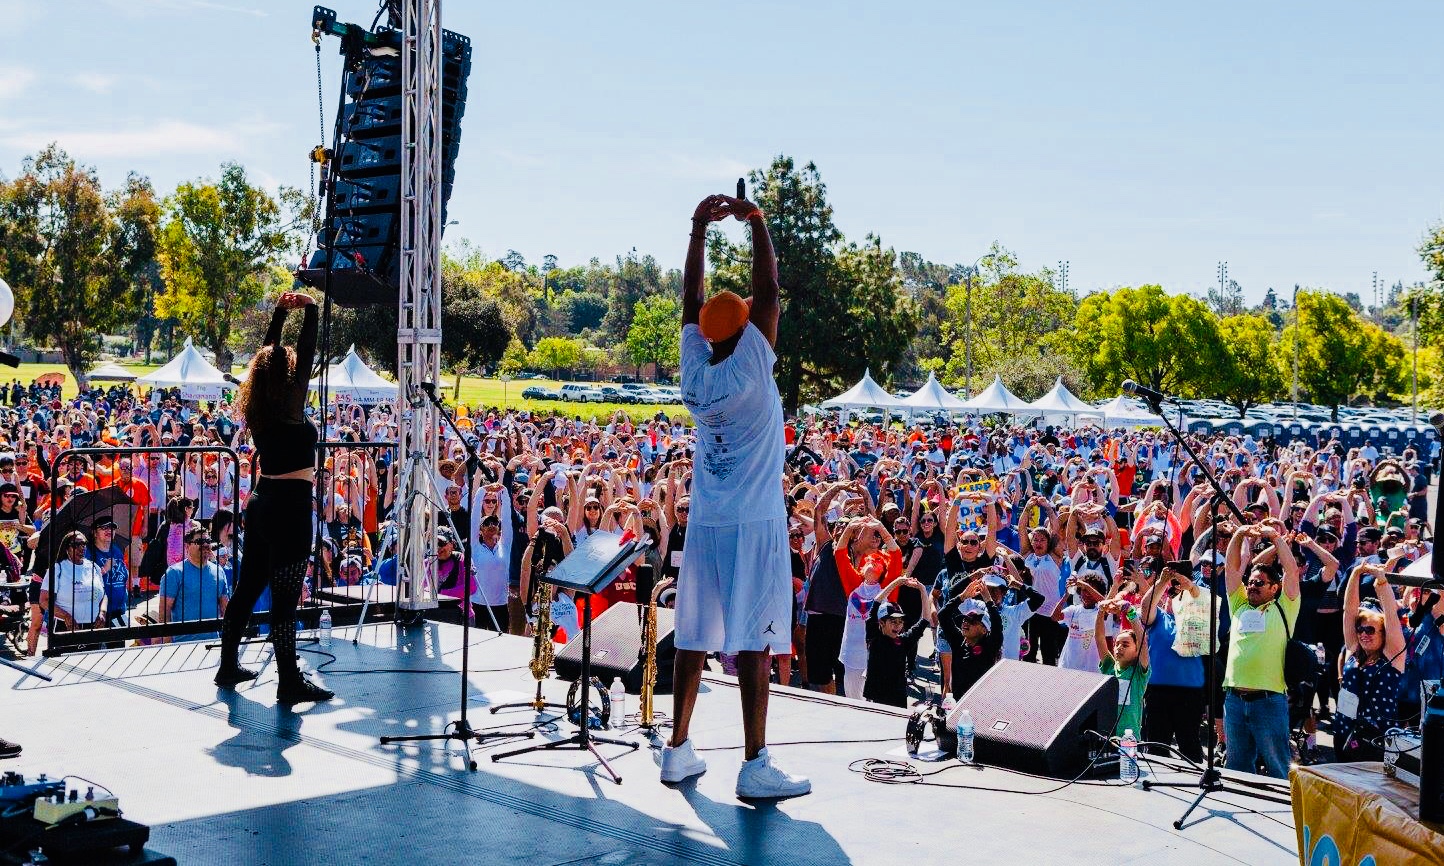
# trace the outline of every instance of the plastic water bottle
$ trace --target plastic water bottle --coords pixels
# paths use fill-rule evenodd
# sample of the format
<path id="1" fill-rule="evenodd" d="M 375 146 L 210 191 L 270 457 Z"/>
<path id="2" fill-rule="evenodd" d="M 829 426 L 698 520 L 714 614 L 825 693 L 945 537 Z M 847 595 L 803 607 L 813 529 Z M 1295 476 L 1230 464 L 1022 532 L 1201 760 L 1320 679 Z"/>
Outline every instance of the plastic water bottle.
<path id="1" fill-rule="evenodd" d="M 959 716 L 957 728 L 958 742 L 958 759 L 964 763 L 974 763 L 974 722 L 968 710 L 962 710 Z"/>
<path id="2" fill-rule="evenodd" d="M 332 641 L 332 628 L 333 622 L 329 609 L 323 609 L 320 615 L 318 624 L 320 635 L 320 646 L 323 648 L 330 648 Z"/>
<path id="3" fill-rule="evenodd" d="M 1119 780 L 1132 785 L 1139 780 L 1139 771 L 1137 759 L 1138 751 L 1138 743 L 1133 729 L 1126 729 L 1120 741 Z"/>
<path id="4" fill-rule="evenodd" d="M 609 691 L 610 703 L 610 715 L 613 729 L 621 729 L 626 719 L 625 704 L 626 692 L 620 677 L 614 677 L 611 683 Z"/>

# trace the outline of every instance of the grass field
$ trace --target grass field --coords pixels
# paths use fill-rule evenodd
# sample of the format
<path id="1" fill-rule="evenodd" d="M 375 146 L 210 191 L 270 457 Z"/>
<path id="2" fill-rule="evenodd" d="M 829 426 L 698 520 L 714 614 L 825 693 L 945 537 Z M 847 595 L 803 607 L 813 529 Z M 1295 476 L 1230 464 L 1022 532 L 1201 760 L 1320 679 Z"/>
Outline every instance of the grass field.
<path id="1" fill-rule="evenodd" d="M 524 400 L 519 396 L 524 388 L 535 385 L 558 390 L 564 382 L 549 380 L 516 380 L 505 383 L 497 379 L 463 376 L 460 385 L 460 403 L 470 407 L 501 407 L 522 409 L 535 412 L 559 412 L 586 420 L 594 418 L 601 422 L 619 410 L 625 412 L 635 421 L 653 418 L 659 411 L 671 418 L 681 417 L 685 423 L 690 423 L 690 418 L 681 404 L 643 405 L 604 403 L 567 403 L 560 401 Z M 24 385 L 46 373 L 58 372 L 66 375 L 63 393 L 68 396 L 76 393 L 77 385 L 63 364 L 21 364 L 15 372 L 0 369 L 0 380 L 17 377 Z M 455 399 L 455 376 L 445 376 L 440 384 L 443 395 L 449 401 Z M 140 376 L 157 370 L 162 364 L 152 365 L 121 363 L 123 367 Z"/>

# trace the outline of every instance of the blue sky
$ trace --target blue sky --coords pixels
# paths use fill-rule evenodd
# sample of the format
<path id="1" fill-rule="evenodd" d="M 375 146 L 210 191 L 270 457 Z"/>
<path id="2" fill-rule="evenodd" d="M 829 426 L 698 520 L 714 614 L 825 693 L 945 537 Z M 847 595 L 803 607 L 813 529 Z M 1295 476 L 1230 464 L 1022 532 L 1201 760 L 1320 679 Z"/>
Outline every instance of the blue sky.
<path id="1" fill-rule="evenodd" d="M 1428 225 L 1444 218 L 1443 4 L 1437 2 L 1097 3 L 680 3 L 446 0 L 445 26 L 472 37 L 475 51 L 448 241 L 465 237 L 495 257 L 514 247 L 533 262 L 552 252 L 568 265 L 636 250 L 680 266 L 692 205 L 780 152 L 817 163 L 845 234 L 879 233 L 886 244 L 944 262 L 971 262 L 996 238 L 1031 270 L 1066 259 L 1078 291 L 1156 281 L 1172 291 L 1201 292 L 1214 282 L 1219 259 L 1254 300 L 1271 285 L 1286 295 L 1294 283 L 1368 294 L 1374 270 L 1387 282 L 1425 277 L 1414 249 Z M 25 155 L 54 139 L 116 186 L 130 169 L 150 176 L 162 192 L 237 160 L 265 184 L 307 184 L 305 153 L 319 138 L 308 3 L 249 0 L 0 0 L 0 173 L 13 176 Z M 328 38 L 322 51 L 328 122 L 339 78 L 337 42 Z M 374 3 L 334 0 L 342 20 L 370 23 Z"/>

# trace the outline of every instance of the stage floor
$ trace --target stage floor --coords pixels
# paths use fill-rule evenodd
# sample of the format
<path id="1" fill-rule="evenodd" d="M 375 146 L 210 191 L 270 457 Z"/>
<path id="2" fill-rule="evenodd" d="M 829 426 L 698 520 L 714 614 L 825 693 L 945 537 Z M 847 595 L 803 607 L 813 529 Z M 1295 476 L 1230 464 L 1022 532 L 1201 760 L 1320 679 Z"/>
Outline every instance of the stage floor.
<path id="1" fill-rule="evenodd" d="M 259 681 L 232 693 L 210 683 L 218 655 L 200 643 L 76 654 L 40 663 L 56 682 L 47 684 L 0 666 L 0 736 L 23 743 L 23 757 L 0 764 L 0 770 L 84 776 L 115 790 L 127 817 L 152 825 L 150 847 L 187 864 L 278 866 L 293 864 L 746 864 L 927 863 L 961 857 L 972 863 L 1177 864 L 1286 864 L 1298 861 L 1289 807 L 1228 795 L 1210 798 L 1181 833 L 1171 829 L 1192 792 L 1076 785 L 1038 796 L 980 790 L 876 784 L 848 771 L 848 763 L 866 757 L 903 757 L 901 714 L 792 690 L 773 691 L 769 735 L 780 763 L 814 781 L 812 795 L 756 808 L 733 796 L 742 743 L 737 688 L 729 677 L 707 675 L 692 731 L 711 768 L 699 781 L 672 790 L 659 784 L 652 751 L 602 746 L 625 783 L 614 785 L 589 755 L 571 751 L 527 755 L 495 763 L 487 755 L 527 740 L 510 740 L 473 749 L 480 770 L 469 773 L 455 745 L 380 746 L 377 736 L 437 732 L 458 715 L 461 628 L 429 621 L 409 631 L 367 625 L 353 648 L 354 629 L 336 630 L 336 669 L 406 668 L 454 673 L 325 674 L 338 700 L 292 712 L 274 704 L 275 672 L 267 646 L 247 650 L 246 663 L 266 666 Z M 477 729 L 532 720 L 529 709 L 491 715 L 487 706 L 528 699 L 535 684 L 526 669 L 531 643 L 523 638 L 472 633 L 471 721 Z M 1058 784 L 997 770 L 957 767 L 934 781 L 1042 792 Z M 551 680 L 546 693 L 560 702 L 568 684 Z M 1160 779 L 1191 778 L 1154 764 Z"/>

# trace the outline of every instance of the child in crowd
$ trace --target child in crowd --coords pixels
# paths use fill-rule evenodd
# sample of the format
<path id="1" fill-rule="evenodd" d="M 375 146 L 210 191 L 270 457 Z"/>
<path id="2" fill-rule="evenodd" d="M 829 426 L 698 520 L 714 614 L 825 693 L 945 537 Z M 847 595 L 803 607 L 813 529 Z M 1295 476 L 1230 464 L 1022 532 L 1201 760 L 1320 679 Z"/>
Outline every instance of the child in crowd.
<path id="1" fill-rule="evenodd" d="M 867 641 L 868 657 L 863 695 L 868 701 L 900 707 L 907 707 L 908 663 L 916 656 L 918 642 L 927 628 L 936 621 L 930 594 L 919 580 L 904 576 L 894 581 L 880 593 L 885 596 L 903 585 L 918 590 L 922 597 L 922 615 L 910 628 L 905 626 L 905 613 L 899 605 L 888 602 L 873 604 L 867 622 Z"/>
<path id="2" fill-rule="evenodd" d="M 1103 600 L 1105 587 L 1099 577 L 1092 575 L 1082 577 L 1069 580 L 1067 584 L 1068 596 L 1059 601 L 1052 613 L 1053 619 L 1066 625 L 1068 632 L 1064 647 L 1059 659 L 1059 666 L 1075 670 L 1090 671 L 1096 670 L 1094 642 L 1097 632 L 1111 637 L 1116 631 L 1115 626 L 1105 618 L 1104 632 L 1095 631 L 1095 623 L 1100 619 L 1098 605 Z"/>
<path id="3" fill-rule="evenodd" d="M 1120 736 L 1129 729 L 1136 735 L 1141 734 L 1144 700 L 1149 677 L 1149 658 L 1138 609 L 1129 602 L 1120 598 L 1111 598 L 1097 605 L 1093 637 L 1099 661 L 1098 670 L 1105 675 L 1115 676 L 1119 679 L 1118 714 L 1114 734 Z M 1114 638 L 1111 651 L 1104 631 L 1113 620 L 1117 616 L 1127 623 L 1127 628 Z"/>

